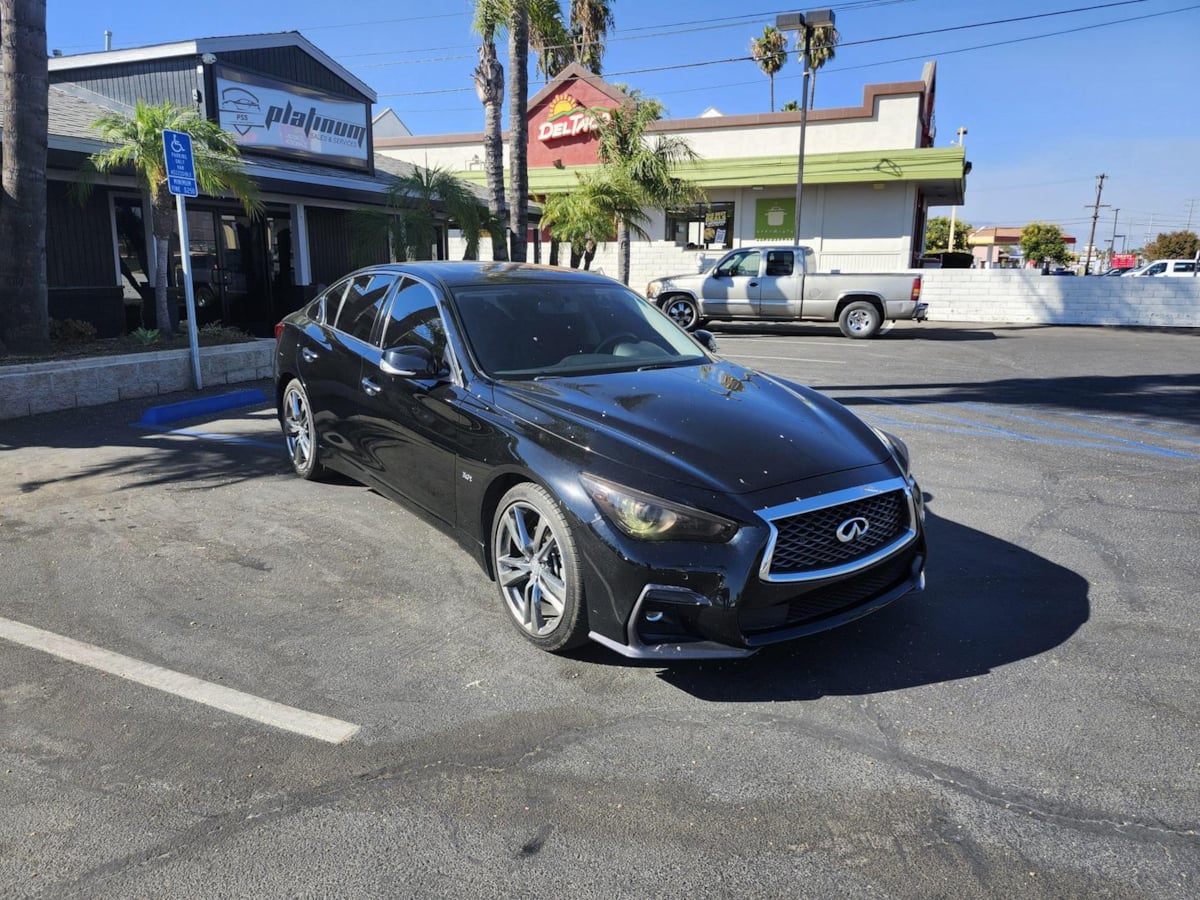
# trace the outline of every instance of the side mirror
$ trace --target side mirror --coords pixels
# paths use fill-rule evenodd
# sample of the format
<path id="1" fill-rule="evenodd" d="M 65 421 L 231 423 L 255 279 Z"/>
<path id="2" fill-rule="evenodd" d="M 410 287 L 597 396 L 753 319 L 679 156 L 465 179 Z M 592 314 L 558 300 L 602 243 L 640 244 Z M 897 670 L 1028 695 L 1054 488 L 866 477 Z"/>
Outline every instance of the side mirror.
<path id="1" fill-rule="evenodd" d="M 391 348 L 384 351 L 379 367 L 385 374 L 414 378 L 436 378 L 444 374 L 444 368 L 427 347 L 414 345 Z"/>
<path id="2" fill-rule="evenodd" d="M 713 333 L 707 330 L 699 329 L 691 333 L 694 339 L 708 350 L 715 353 L 718 349 L 717 341 Z"/>

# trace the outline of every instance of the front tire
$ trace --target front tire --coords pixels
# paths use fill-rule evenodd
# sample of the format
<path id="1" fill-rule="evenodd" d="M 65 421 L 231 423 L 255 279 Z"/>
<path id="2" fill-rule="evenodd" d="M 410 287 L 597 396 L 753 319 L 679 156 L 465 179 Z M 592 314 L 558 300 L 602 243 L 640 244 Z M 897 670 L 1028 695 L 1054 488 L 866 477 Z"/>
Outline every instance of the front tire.
<path id="1" fill-rule="evenodd" d="M 535 484 L 523 483 L 513 487 L 502 498 L 492 525 L 492 550 L 497 583 L 502 603 L 508 617 L 527 640 L 547 651 L 558 652 L 582 645 L 587 639 L 587 619 L 583 602 L 580 560 L 571 529 L 557 502 L 547 490 Z"/>
<path id="2" fill-rule="evenodd" d="M 317 440 L 313 416 L 305 388 L 299 379 L 294 378 L 286 385 L 281 406 L 280 419 L 290 460 L 295 474 L 306 480 L 315 480 L 323 474 L 323 467 L 317 462 Z"/>
<path id="3" fill-rule="evenodd" d="M 661 308 L 679 327 L 685 331 L 689 332 L 702 325 L 697 304 L 692 298 L 685 296 L 672 296 L 663 301 Z"/>
<path id="4" fill-rule="evenodd" d="M 878 332 L 882 324 L 882 317 L 879 310 L 874 304 L 867 301 L 855 301 L 846 305 L 839 316 L 839 326 L 842 333 L 847 337 L 855 339 L 868 339 L 874 337 Z"/>

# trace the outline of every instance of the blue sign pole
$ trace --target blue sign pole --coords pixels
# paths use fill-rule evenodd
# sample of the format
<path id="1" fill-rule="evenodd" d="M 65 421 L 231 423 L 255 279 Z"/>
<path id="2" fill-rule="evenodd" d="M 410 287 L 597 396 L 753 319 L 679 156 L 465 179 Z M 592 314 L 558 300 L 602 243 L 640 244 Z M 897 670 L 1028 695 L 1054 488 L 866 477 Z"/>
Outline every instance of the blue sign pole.
<path id="1" fill-rule="evenodd" d="M 186 197 L 198 196 L 191 136 L 183 132 L 164 130 L 162 135 L 169 192 L 176 197 L 180 239 L 180 250 L 183 273 L 189 340 L 195 388 L 199 391 L 203 387 L 200 363 L 190 248 L 190 238 L 186 210 Z"/>

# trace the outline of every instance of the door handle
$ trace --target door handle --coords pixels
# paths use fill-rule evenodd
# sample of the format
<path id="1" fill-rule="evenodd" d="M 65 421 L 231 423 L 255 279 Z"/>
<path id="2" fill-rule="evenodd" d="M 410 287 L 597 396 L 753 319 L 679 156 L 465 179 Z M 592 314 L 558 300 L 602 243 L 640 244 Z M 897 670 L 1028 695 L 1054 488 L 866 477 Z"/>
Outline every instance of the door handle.
<path id="1" fill-rule="evenodd" d="M 758 282 L 756 281 L 751 281 L 749 284 L 750 287 L 756 287 L 758 286 Z"/>
<path id="2" fill-rule="evenodd" d="M 319 355 L 318 353 L 308 348 L 303 348 L 301 352 L 304 361 L 311 363 L 317 359 Z"/>
<path id="3" fill-rule="evenodd" d="M 376 396 L 382 389 L 380 386 L 368 377 L 364 377 L 361 381 L 361 385 L 364 391 L 370 396 Z"/>

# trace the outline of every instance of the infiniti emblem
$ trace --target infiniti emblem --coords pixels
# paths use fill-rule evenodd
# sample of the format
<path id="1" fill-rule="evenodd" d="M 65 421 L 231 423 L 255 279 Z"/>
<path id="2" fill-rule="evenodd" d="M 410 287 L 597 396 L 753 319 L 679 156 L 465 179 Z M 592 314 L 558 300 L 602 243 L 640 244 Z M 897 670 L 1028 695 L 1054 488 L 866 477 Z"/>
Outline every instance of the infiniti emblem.
<path id="1" fill-rule="evenodd" d="M 862 517 L 853 517 L 842 522 L 838 527 L 836 531 L 836 535 L 839 541 L 843 543 L 847 543 L 865 535 L 869 530 L 869 524 L 868 520 Z"/>

